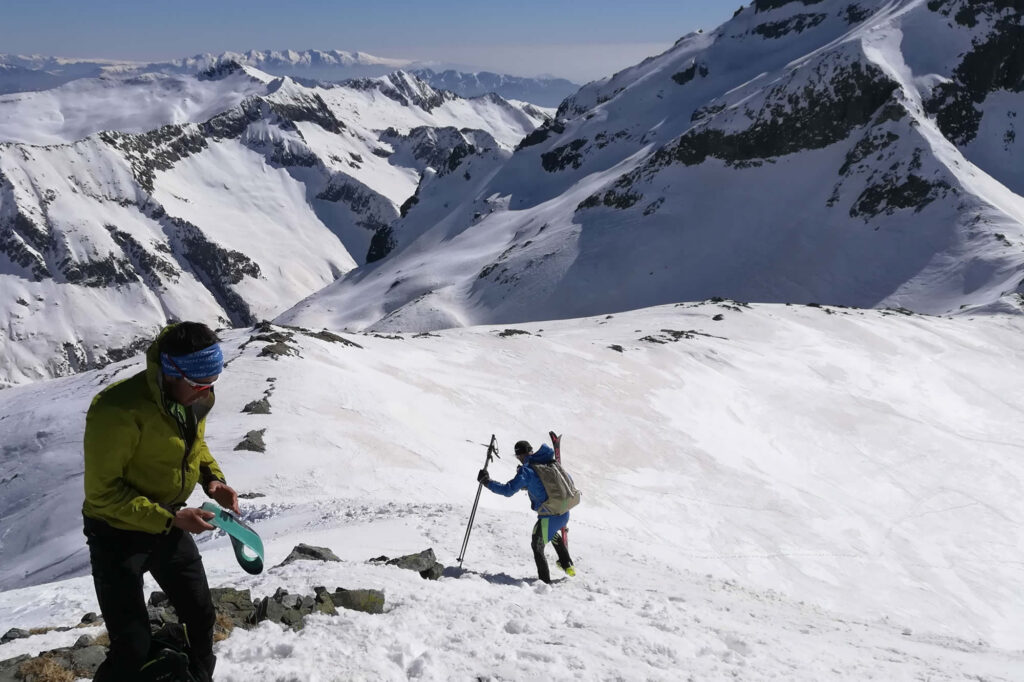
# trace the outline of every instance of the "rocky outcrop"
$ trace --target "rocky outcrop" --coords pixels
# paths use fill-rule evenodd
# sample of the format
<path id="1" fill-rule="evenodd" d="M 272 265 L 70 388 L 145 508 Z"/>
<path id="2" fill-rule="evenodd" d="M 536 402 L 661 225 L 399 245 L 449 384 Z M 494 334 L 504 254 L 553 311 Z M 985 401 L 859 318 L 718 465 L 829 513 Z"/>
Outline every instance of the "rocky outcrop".
<path id="1" fill-rule="evenodd" d="M 337 562 L 341 560 L 328 548 L 313 546 L 301 543 L 292 549 L 292 551 L 280 565 L 283 566 L 298 561 L 326 561 Z"/>
<path id="2" fill-rule="evenodd" d="M 438 580 L 443 574 L 445 567 L 437 561 L 434 550 L 430 548 L 419 553 L 400 557 L 392 559 L 386 556 L 382 556 L 371 559 L 369 563 L 377 563 L 396 566 L 404 569 L 416 571 L 425 579 Z"/>

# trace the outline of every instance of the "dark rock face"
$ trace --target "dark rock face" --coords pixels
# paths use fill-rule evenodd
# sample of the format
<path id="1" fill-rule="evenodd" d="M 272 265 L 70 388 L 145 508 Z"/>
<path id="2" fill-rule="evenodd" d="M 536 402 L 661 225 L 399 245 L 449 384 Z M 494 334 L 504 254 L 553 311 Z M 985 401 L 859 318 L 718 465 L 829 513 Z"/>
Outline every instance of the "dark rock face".
<path id="1" fill-rule="evenodd" d="M 856 4 L 851 4 L 846 7 L 844 11 L 844 18 L 849 25 L 850 25 L 862 22 L 871 16 L 870 10 L 865 9 Z"/>
<path id="2" fill-rule="evenodd" d="M 565 130 L 565 123 L 557 119 L 550 119 L 523 138 L 517 146 L 516 151 L 541 143 L 547 139 L 552 135 L 561 135 Z"/>
<path id="3" fill-rule="evenodd" d="M 429 112 L 448 101 L 454 100 L 457 96 L 453 93 L 441 90 L 436 90 L 422 80 L 413 75 L 400 71 L 395 71 L 388 80 L 366 79 L 354 79 L 346 81 L 345 86 L 361 90 L 375 90 L 387 97 L 405 106 L 416 106 L 425 111 Z"/>
<path id="4" fill-rule="evenodd" d="M 1024 92 L 1024 6 L 1018 1 L 997 0 L 990 2 L 972 2 L 963 4 L 956 16 L 958 22 L 973 26 L 981 14 L 991 16 L 1008 7 L 1016 5 L 1016 14 L 998 18 L 985 40 L 975 43 L 972 50 L 965 54 L 954 72 L 951 82 L 941 84 L 925 104 L 926 110 L 934 115 L 944 135 L 959 145 L 967 144 L 976 137 L 982 116 L 976 105 L 982 104 L 990 94 L 997 91 Z M 928 5 L 937 11 L 957 3 L 933 3 Z"/>
<path id="5" fill-rule="evenodd" d="M 752 33 L 763 36 L 769 39 L 777 39 L 795 33 L 799 34 L 822 23 L 828 16 L 824 14 L 800 14 L 784 20 L 764 23 L 752 29 Z"/>
<path id="6" fill-rule="evenodd" d="M 542 166 L 546 172 L 555 172 L 563 170 L 570 166 L 575 169 L 580 168 L 583 162 L 583 155 L 579 152 L 586 144 L 588 140 L 580 138 L 573 140 L 567 144 L 555 148 L 541 155 Z"/>
<path id="7" fill-rule="evenodd" d="M 794 4 L 798 2 L 806 6 L 817 4 L 824 0 L 754 0 L 755 13 L 765 12 L 788 5 Z"/>
<path id="8" fill-rule="evenodd" d="M 730 134 L 708 127 L 685 134 L 673 148 L 660 151 L 655 155 L 655 163 L 675 162 L 695 166 L 711 156 L 733 164 L 821 148 L 842 140 L 855 128 L 868 122 L 873 114 L 890 98 L 898 85 L 873 65 L 855 62 L 845 67 L 838 67 L 833 78 L 809 84 L 798 94 L 788 89 L 787 85 L 778 86 L 769 93 L 765 107 L 760 111 L 751 113 L 755 123 L 746 130 Z"/>
<path id="9" fill-rule="evenodd" d="M 105 225 L 106 229 L 114 240 L 126 255 L 132 270 L 150 289 L 157 289 L 163 286 L 165 280 L 172 283 L 177 282 L 181 272 L 172 262 L 148 250 L 128 233 L 120 230 L 115 225 Z M 160 246 L 153 245 L 154 250 L 160 251 Z"/>
<path id="10" fill-rule="evenodd" d="M 679 85 L 683 85 L 693 80 L 698 74 L 702 77 L 706 77 L 709 73 L 708 67 L 703 64 L 699 64 L 695 61 L 690 67 L 672 75 L 672 79 Z"/>
<path id="11" fill-rule="evenodd" d="M 850 211 L 851 217 L 863 217 L 866 222 L 871 218 L 883 213 L 890 215 L 898 209 L 913 208 L 917 213 L 930 203 L 952 189 L 949 184 L 944 181 L 931 182 L 918 175 L 911 173 L 903 177 L 893 173 L 885 173 L 866 188 L 854 203 Z"/>
<path id="12" fill-rule="evenodd" d="M 244 67 L 234 60 L 225 60 L 214 64 L 204 70 L 199 72 L 197 76 L 200 81 L 209 80 L 219 80 L 232 74 L 242 71 Z"/>
<path id="13" fill-rule="evenodd" d="M 772 88 L 757 108 L 747 107 L 741 114 L 754 123 L 736 132 L 726 132 L 715 127 L 717 117 L 724 109 L 725 104 L 699 113 L 708 123 L 695 126 L 676 141 L 657 151 L 645 165 L 621 177 L 610 190 L 590 196 L 578 205 L 577 212 L 600 205 L 623 209 L 636 205 L 644 196 L 633 188 L 641 180 L 672 164 L 697 165 L 710 158 L 717 158 L 734 167 L 759 165 L 771 158 L 825 147 L 848 138 L 854 130 L 875 120 L 888 120 L 902 116 L 906 112 L 890 100 L 898 85 L 876 67 L 856 61 L 839 65 L 823 61 L 811 68 L 807 79 L 800 70 L 790 74 L 788 81 Z M 656 198 L 644 209 L 647 214 L 657 211 L 660 205 Z M 865 142 L 859 154 L 865 154 L 872 143 Z"/>
<path id="14" fill-rule="evenodd" d="M 366 258 L 366 263 L 371 263 L 382 259 L 392 252 L 397 245 L 397 241 L 394 236 L 393 229 L 390 225 L 379 228 L 375 231 L 369 246 Z M 408 202 L 402 206 L 406 211 Z"/>
<path id="15" fill-rule="evenodd" d="M 336 118 L 320 95 L 314 94 L 300 98 L 294 98 L 287 102 L 269 101 L 269 108 L 283 122 L 288 122 L 292 124 L 296 122 L 313 122 L 328 132 L 339 133 L 346 128 L 344 124 Z"/>
<path id="16" fill-rule="evenodd" d="M 5 178 L 0 174 L 0 190 L 3 194 L 4 213 L 0 213 L 0 251 L 8 257 L 11 262 L 26 270 L 36 282 L 51 278 L 52 274 L 45 260 L 45 254 L 49 251 L 50 235 L 48 230 L 36 224 L 34 220 L 17 209 L 9 185 L 5 186 Z"/>

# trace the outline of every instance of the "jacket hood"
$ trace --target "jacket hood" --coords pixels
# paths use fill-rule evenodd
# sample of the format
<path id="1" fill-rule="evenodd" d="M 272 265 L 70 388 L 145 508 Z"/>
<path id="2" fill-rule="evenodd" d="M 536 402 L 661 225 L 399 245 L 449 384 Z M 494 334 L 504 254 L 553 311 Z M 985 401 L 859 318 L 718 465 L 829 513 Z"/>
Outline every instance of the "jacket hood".
<path id="1" fill-rule="evenodd" d="M 540 448 L 526 459 L 525 464 L 549 464 L 555 460 L 555 454 L 553 449 L 547 444 L 543 444 Z"/>
<path id="2" fill-rule="evenodd" d="M 171 324 L 162 328 L 147 350 L 146 355 L 146 383 L 155 402 L 159 405 L 163 405 L 162 392 L 162 380 L 161 376 L 162 372 L 159 349 L 160 340 L 177 324 Z"/>

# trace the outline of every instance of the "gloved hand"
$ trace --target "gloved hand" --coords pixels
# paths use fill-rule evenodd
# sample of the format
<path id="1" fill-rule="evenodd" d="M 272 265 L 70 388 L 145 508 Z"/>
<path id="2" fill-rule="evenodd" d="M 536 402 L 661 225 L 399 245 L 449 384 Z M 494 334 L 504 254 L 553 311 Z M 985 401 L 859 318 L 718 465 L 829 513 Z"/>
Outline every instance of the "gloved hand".
<path id="1" fill-rule="evenodd" d="M 490 477 L 486 469 L 481 469 L 478 474 L 477 478 L 478 482 L 485 485 L 490 482 Z"/>

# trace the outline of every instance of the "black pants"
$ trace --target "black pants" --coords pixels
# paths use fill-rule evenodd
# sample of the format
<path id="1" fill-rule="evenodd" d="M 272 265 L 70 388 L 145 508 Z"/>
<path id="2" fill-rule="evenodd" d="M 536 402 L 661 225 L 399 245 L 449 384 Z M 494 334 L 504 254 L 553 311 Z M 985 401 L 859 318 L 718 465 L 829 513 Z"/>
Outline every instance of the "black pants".
<path id="1" fill-rule="evenodd" d="M 546 583 L 551 583 L 549 566 L 544 553 L 545 546 L 547 542 L 548 527 L 541 517 L 535 525 L 532 535 L 531 544 L 540 580 Z M 567 548 L 563 542 L 560 533 L 555 533 L 550 541 L 553 546 L 558 557 L 558 563 L 564 569 L 573 565 Z"/>
<path id="2" fill-rule="evenodd" d="M 143 574 L 148 570 L 169 599 L 189 639 L 191 668 L 200 680 L 211 679 L 216 659 L 212 652 L 212 641 L 215 613 L 202 560 L 190 534 L 174 527 L 167 535 L 116 529 L 102 521 L 85 518 L 84 530 L 88 543 L 96 593 L 111 643 L 107 658 L 97 671 L 93 682 L 130 682 L 138 679 L 138 670 L 150 657 L 151 633 L 143 586 Z"/>

